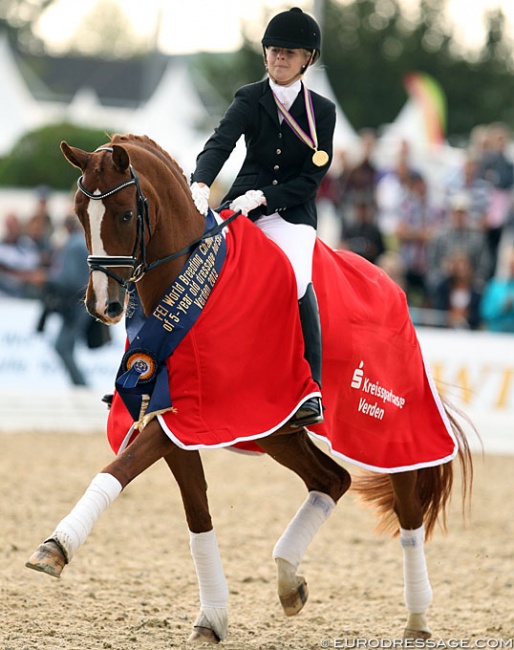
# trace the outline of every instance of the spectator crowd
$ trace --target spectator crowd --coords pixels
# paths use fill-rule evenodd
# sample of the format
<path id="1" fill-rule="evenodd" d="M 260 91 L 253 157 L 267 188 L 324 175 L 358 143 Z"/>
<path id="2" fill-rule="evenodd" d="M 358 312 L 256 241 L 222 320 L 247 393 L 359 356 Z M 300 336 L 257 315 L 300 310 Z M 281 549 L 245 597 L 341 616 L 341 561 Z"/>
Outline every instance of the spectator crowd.
<path id="1" fill-rule="evenodd" d="M 494 123 L 475 128 L 470 135 L 468 148 L 463 154 L 461 163 L 447 172 L 443 182 L 436 187 L 433 176 L 413 163 L 409 142 L 402 142 L 390 169 L 381 169 L 375 161 L 376 136 L 370 129 L 361 133 L 361 158 L 351 165 L 344 151 L 338 152 L 317 196 L 323 207 L 321 219 L 329 204 L 338 229 L 337 242 L 329 242 L 336 248 L 351 250 L 383 268 L 405 291 L 415 324 L 461 329 L 514 332 L 514 163 L 510 130 L 504 123 Z"/>
<path id="2" fill-rule="evenodd" d="M 336 241 L 326 242 L 337 248 L 351 250 L 383 268 L 405 291 L 415 324 L 460 329 L 514 332 L 514 147 L 509 128 L 501 122 L 473 128 L 461 163 L 447 173 L 442 187 L 435 188 L 432 177 L 413 163 L 409 142 L 401 143 L 390 168 L 381 168 L 376 161 L 377 134 L 368 129 L 360 133 L 360 158 L 350 163 L 345 151 L 338 151 L 318 193 L 320 234 L 323 238 L 323 218 L 328 206 L 337 226 Z M 48 197 L 43 194 L 37 198 L 33 214 L 24 220 L 13 211 L 0 216 L 3 231 L 0 240 L 0 296 L 40 299 L 43 305 L 48 302 L 49 289 L 62 285 L 61 290 L 68 293 L 72 305 L 77 305 L 87 282 L 87 255 L 80 226 L 78 236 L 74 217 L 70 216 L 58 227 L 48 212 Z M 71 367 L 69 371 L 75 383 L 83 383 L 79 371 Z M 75 267 L 62 272 L 63 259 L 69 265 L 75 260 Z M 76 284 L 65 287 L 64 278 Z"/>

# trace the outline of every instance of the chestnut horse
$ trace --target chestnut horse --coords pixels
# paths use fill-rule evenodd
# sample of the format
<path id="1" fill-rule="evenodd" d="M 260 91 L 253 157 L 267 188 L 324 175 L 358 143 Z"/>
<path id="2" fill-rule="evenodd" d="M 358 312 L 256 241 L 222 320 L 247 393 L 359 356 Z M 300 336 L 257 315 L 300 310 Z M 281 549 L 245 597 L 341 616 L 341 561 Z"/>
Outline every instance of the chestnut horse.
<path id="1" fill-rule="evenodd" d="M 296 571 L 311 540 L 351 483 L 350 473 L 330 455 L 322 451 L 305 428 L 292 428 L 289 421 L 299 404 L 315 392 L 305 359 L 298 322 L 279 323 L 279 332 L 287 331 L 277 348 L 271 341 L 272 322 L 296 307 L 294 278 L 281 251 L 242 215 L 228 224 L 210 213 L 213 225 L 206 230 L 206 217 L 195 208 L 186 177 L 175 161 L 147 136 L 114 135 L 109 143 L 90 153 L 61 142 L 63 156 L 81 171 L 74 207 L 85 231 L 91 272 L 85 299 L 87 310 L 103 323 L 114 324 L 127 316 L 127 328 L 135 304 L 142 307 L 145 325 L 152 313 L 172 333 L 175 321 L 163 317 L 162 296 L 171 296 L 170 281 L 195 277 L 199 283 L 189 282 L 192 294 L 179 296 L 188 309 L 196 302 L 203 310 L 174 349 L 171 365 L 138 348 L 139 333 L 135 337 L 136 352 L 123 358 L 108 424 L 109 439 L 118 456 L 95 476 L 81 499 L 28 560 L 28 567 L 57 577 L 86 539 L 98 517 L 128 484 L 158 460 L 165 459 L 181 490 L 199 588 L 200 610 L 189 640 L 218 642 L 226 637 L 228 592 L 208 505 L 206 484 L 199 449 L 210 446 L 254 446 L 302 478 L 309 494 L 273 550 L 278 576 L 278 595 L 286 616 L 298 614 L 308 596 L 306 581 Z M 213 270 L 213 245 L 236 236 L 243 242 L 250 240 L 260 247 L 259 268 L 246 269 L 249 254 L 238 257 L 238 277 L 232 288 L 249 294 L 247 283 L 269 282 L 263 250 L 283 291 L 268 297 L 262 289 L 257 302 L 271 300 L 264 308 L 276 307 L 267 322 L 251 325 L 259 317 L 250 298 L 229 305 L 231 313 L 248 310 L 248 337 L 261 330 L 261 341 L 253 342 L 252 359 L 243 362 L 242 378 L 251 383 L 239 408 L 236 395 L 228 395 L 235 411 L 246 411 L 247 419 L 257 418 L 259 434 L 210 438 L 210 431 L 203 431 L 200 441 L 179 433 L 181 417 L 187 428 L 195 396 L 192 365 L 176 378 L 173 364 L 186 364 L 202 353 L 202 341 L 195 328 L 213 329 L 211 301 L 222 296 L 222 276 Z M 443 521 L 454 478 L 453 459 L 458 458 L 462 466 L 463 500 L 468 497 L 472 479 L 472 460 L 464 433 L 447 409 L 436 398 L 436 415 L 453 434 L 454 452 L 443 451 L 434 461 L 411 461 L 369 472 L 353 481 L 364 500 L 375 505 L 392 534 L 399 534 L 404 560 L 405 601 L 408 612 L 404 638 L 429 638 L 430 634 L 426 613 L 432 597 L 423 546 L 439 518 Z M 290 368 L 273 370 L 270 390 L 288 402 L 279 416 L 280 398 L 270 400 L 260 409 L 251 404 L 253 382 L 272 354 L 282 360 L 282 350 L 290 339 L 296 347 Z M 221 364 L 213 381 L 209 368 L 198 374 L 200 384 L 210 385 L 199 408 L 201 417 L 230 418 L 222 396 L 229 391 L 231 372 Z M 387 417 L 387 409 L 405 410 L 402 400 L 391 392 L 381 393 L 377 382 L 367 385 L 370 392 L 383 397 L 373 406 L 360 397 L 357 411 L 372 433 Z M 401 290 L 375 268 L 364 267 L 364 276 L 375 278 L 361 294 L 360 303 L 366 308 L 367 294 L 386 288 L 395 297 Z M 323 380 L 327 403 L 326 418 L 335 428 L 346 429 L 342 418 L 330 407 L 332 379 Z M 150 407 L 161 377 L 171 382 L 163 403 Z M 202 295 L 199 274 L 208 267 L 211 279 L 221 278 Z M 201 247 L 205 253 L 188 277 L 183 268 Z M 355 392 L 364 372 L 362 361 L 347 382 Z M 379 438 L 361 441 L 362 453 L 372 455 Z M 209 342 L 208 358 L 219 355 L 220 337 Z M 322 305 L 322 326 L 328 339 L 332 325 Z M 419 354 L 416 340 L 408 340 L 408 360 Z M 151 396 L 144 394 L 146 374 L 156 382 Z M 353 459 L 337 452 L 337 442 L 323 435 L 339 458 Z M 351 269 L 368 263 L 349 254 Z M 400 330 L 412 333 L 411 321 L 405 315 Z M 430 430 L 419 436 L 419 448 L 431 437 Z M 365 469 L 375 469 L 367 458 L 356 463 Z M 130 391 L 136 387 L 136 407 L 130 407 Z M 334 353 L 324 337 L 324 354 Z M 399 301 L 388 316 L 404 309 Z M 225 363 L 232 362 L 225 340 Z M 229 343 L 239 350 L 238 334 Z M 273 411 L 274 424 L 269 424 L 268 411 Z M 128 402 L 119 394 L 127 388 Z M 158 365 L 165 370 L 155 379 Z M 288 374 L 302 377 L 288 381 Z M 167 399 L 174 389 L 173 404 Z M 415 456 L 418 443 L 411 445 Z M 207 402 L 210 394 L 217 403 Z M 337 357 L 347 364 L 344 354 Z"/>

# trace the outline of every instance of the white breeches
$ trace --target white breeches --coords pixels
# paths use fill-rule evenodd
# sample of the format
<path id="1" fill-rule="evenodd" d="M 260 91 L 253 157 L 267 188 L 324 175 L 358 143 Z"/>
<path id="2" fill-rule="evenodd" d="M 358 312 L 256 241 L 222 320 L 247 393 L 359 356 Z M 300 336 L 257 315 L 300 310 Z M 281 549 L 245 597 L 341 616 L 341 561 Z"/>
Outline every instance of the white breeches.
<path id="1" fill-rule="evenodd" d="M 316 237 L 316 231 L 313 227 L 302 224 L 293 224 L 284 220 L 277 212 L 256 219 L 255 224 L 273 241 L 281 248 L 288 258 L 292 266 L 296 278 L 298 299 L 303 297 L 312 278 L 312 260 Z"/>

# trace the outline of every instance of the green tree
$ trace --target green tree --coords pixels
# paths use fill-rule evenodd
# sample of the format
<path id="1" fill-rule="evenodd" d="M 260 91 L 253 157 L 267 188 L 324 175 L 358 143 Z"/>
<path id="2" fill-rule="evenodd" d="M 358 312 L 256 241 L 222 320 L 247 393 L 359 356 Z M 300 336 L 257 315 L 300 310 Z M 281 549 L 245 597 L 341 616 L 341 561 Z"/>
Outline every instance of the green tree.
<path id="1" fill-rule="evenodd" d="M 199 73 L 209 80 L 210 85 L 215 88 L 223 102 L 228 105 L 231 101 L 236 90 L 243 85 L 256 81 L 262 78 L 265 72 L 261 47 L 254 42 L 253 43 L 244 32 L 243 37 L 243 45 L 237 53 L 225 53 L 214 55 L 206 53 L 201 53 L 196 56 L 194 65 Z"/>
<path id="2" fill-rule="evenodd" d="M 9 187 L 24 187 L 33 188 L 39 185 L 45 185 L 55 190 L 68 190 L 73 188 L 79 175 L 79 171 L 71 166 L 65 159 L 60 150 L 60 142 L 65 139 L 70 145 L 79 147 L 87 151 L 92 151 L 102 144 L 109 141 L 109 136 L 102 130 L 77 127 L 68 123 L 62 123 L 44 127 L 27 134 L 18 141 L 9 155 L 0 160 L 0 186 Z"/>
<path id="3" fill-rule="evenodd" d="M 398 0 L 357 0 L 347 6 L 331 0 L 327 4 L 326 34 L 323 58 L 334 91 L 350 121 L 356 128 L 377 127 L 394 119 L 408 98 L 403 84 L 405 75 L 413 71 L 422 71 L 430 74 L 441 82 L 440 71 L 450 61 L 449 44 L 452 36 L 446 33 L 440 22 L 440 14 L 435 5 L 441 5 L 444 0 L 422 1 L 420 9 L 420 20 L 416 23 L 406 19 Z"/>
<path id="4" fill-rule="evenodd" d="M 475 125 L 500 120 L 514 126 L 514 94 L 513 47 L 506 28 L 505 17 L 501 10 L 490 12 L 486 18 L 487 39 L 481 51 L 465 53 L 456 41 L 451 27 L 443 20 L 447 0 L 420 0 L 418 17 L 406 13 L 403 0 L 325 0 L 323 17 L 319 17 L 323 25 L 322 61 L 337 99 L 350 122 L 356 129 L 367 127 L 377 128 L 394 120 L 409 97 L 404 85 L 405 75 L 415 71 L 428 73 L 438 81 L 447 97 L 447 133 L 450 140 L 461 141 Z M 239 52 L 217 56 L 203 55 L 197 58 L 197 65 L 228 104 L 238 86 L 260 79 L 263 75 L 262 54 L 259 40 L 269 15 L 263 15 L 260 25 L 241 25 L 245 43 Z"/>
<path id="5" fill-rule="evenodd" d="M 487 17 L 488 38 L 484 50 L 473 56 L 462 53 L 456 45 L 452 31 L 442 20 L 446 4 L 445 0 L 421 0 L 419 18 L 415 23 L 407 18 L 399 0 L 356 0 L 348 4 L 333 0 L 327 0 L 323 59 L 334 91 L 348 118 L 355 128 L 378 127 L 394 120 L 407 99 L 404 83 L 405 75 L 413 71 L 427 72 L 440 83 L 447 98 L 448 112 L 447 132 L 451 139 L 465 136 L 474 125 L 498 120 L 502 120 L 514 126 L 513 113 L 514 99 L 511 46 L 506 30 L 504 15 L 498 10 Z"/>

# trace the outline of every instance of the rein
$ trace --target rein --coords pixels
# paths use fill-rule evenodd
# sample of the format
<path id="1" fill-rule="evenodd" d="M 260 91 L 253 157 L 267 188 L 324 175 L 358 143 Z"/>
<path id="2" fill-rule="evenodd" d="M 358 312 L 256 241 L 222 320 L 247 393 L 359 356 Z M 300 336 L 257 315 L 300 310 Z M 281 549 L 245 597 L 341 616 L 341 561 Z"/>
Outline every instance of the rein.
<path id="1" fill-rule="evenodd" d="M 144 275 L 160 265 L 171 261 L 185 254 L 191 253 L 200 242 L 216 235 L 232 221 L 241 214 L 241 211 L 236 212 L 224 221 L 209 230 L 190 244 L 176 252 L 150 263 L 146 262 L 145 228 L 147 227 L 151 238 L 152 231 L 149 213 L 148 201 L 141 189 L 138 177 L 130 164 L 131 178 L 102 193 L 91 193 L 83 185 L 83 175 L 78 179 L 77 184 L 78 189 L 91 200 L 102 200 L 131 185 L 135 185 L 137 194 L 137 236 L 131 256 L 104 255 L 88 256 L 87 261 L 90 272 L 100 271 L 120 284 L 125 290 L 129 290 L 129 284 L 141 280 Z M 125 280 L 111 271 L 109 267 L 127 267 L 132 269 L 131 277 Z M 95 151 L 113 151 L 112 147 L 101 147 Z M 140 258 L 136 255 L 140 248 Z"/>

